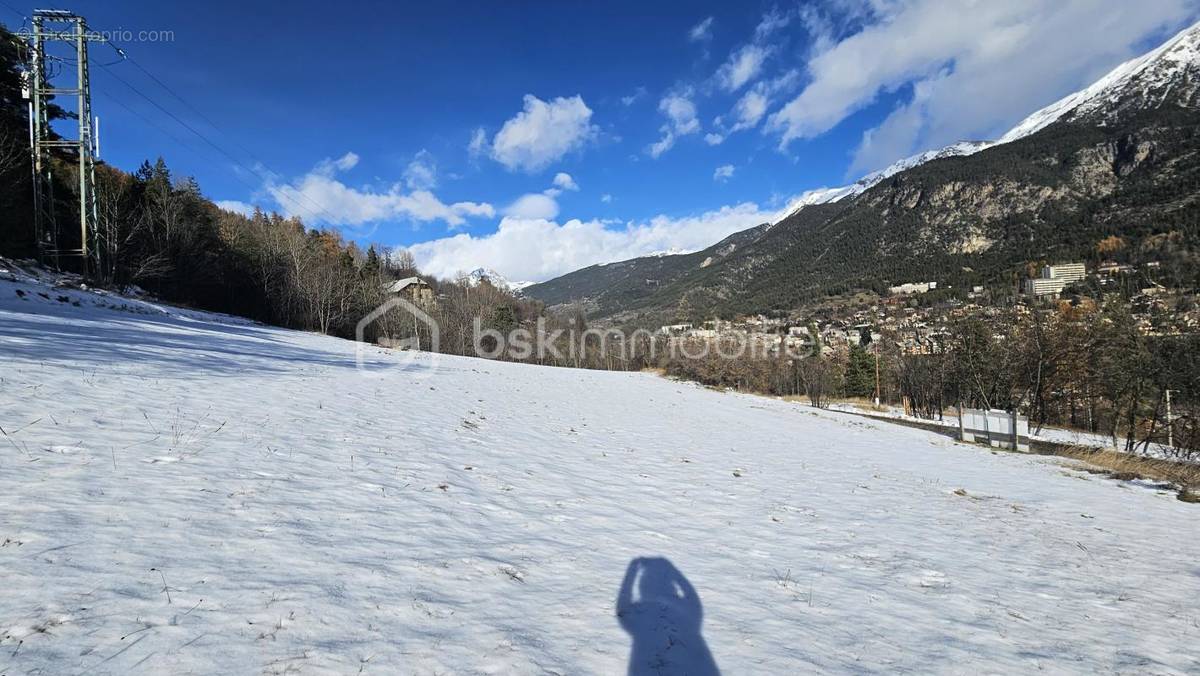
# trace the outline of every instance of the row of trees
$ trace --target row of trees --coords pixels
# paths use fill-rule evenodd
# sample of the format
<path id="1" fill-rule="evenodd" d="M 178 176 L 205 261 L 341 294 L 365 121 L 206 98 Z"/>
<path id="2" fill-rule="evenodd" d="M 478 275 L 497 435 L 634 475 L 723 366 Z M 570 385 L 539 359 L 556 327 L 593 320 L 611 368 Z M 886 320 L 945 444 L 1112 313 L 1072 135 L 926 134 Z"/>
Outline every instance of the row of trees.
<path id="1" fill-rule="evenodd" d="M 932 354 L 898 356 L 889 371 L 896 380 L 898 394 L 909 401 L 916 412 L 927 417 L 940 416 L 946 407 L 961 402 L 972 407 L 1016 409 L 1028 414 L 1034 427 L 1055 424 L 1105 434 L 1131 452 L 1168 441 L 1167 401 L 1172 397 L 1174 405 L 1170 422 L 1170 435 L 1181 454 L 1194 455 L 1200 450 L 1200 432 L 1196 402 L 1200 391 L 1200 337 L 1193 332 L 1158 331 L 1158 321 L 1143 326 L 1125 301 L 1114 297 L 1098 304 L 1089 300 L 1074 304 L 1064 303 L 1050 311 L 1013 311 L 990 317 L 970 317 L 954 324 Z"/>
<path id="2" fill-rule="evenodd" d="M 116 286 L 137 284 L 165 298 L 203 308 L 234 313 L 285 326 L 350 337 L 359 318 L 382 301 L 384 284 L 390 279 L 413 272 L 410 258 L 392 257 L 369 246 L 365 251 L 333 230 L 309 230 L 297 219 L 258 211 L 248 216 L 219 209 L 201 195 L 199 187 L 193 179 L 175 180 L 161 158 L 154 164 L 147 163 L 132 175 L 104 166 L 97 176 L 100 217 L 98 237 L 102 245 L 100 280 Z"/>

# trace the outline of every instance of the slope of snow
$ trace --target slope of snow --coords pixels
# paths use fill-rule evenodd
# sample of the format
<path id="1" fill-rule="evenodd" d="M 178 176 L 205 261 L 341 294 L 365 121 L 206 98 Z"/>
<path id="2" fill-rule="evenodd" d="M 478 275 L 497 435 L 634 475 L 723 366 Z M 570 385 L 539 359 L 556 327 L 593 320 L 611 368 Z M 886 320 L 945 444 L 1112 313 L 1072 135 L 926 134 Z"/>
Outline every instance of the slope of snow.
<path id="1" fill-rule="evenodd" d="M 833 188 L 819 188 L 807 191 L 789 201 L 786 207 L 778 213 L 773 220 L 774 224 L 808 206 L 836 202 L 848 196 L 855 196 L 863 191 L 857 184 Z"/>
<path id="2" fill-rule="evenodd" d="M 666 672 L 706 649 L 724 673 L 916 672 L 1195 673 L 1200 666 L 1200 539 L 1195 538 L 1197 511 L 1170 494 L 1088 475 L 1050 459 L 990 452 L 935 434 L 757 397 L 718 393 L 652 376 L 536 367 L 370 349 L 360 373 L 353 343 L 164 308 L 141 315 L 107 307 L 113 299 L 72 291 L 78 306 L 26 277 L 0 275 L 0 643 L 0 673 L 366 673 L 621 673 L 637 643 L 638 673 Z M 696 591 L 688 604 L 676 592 L 636 601 L 622 618 L 616 617 L 616 600 L 632 561 L 662 570 L 667 557 Z M 628 580 L 644 591 L 646 576 Z"/>

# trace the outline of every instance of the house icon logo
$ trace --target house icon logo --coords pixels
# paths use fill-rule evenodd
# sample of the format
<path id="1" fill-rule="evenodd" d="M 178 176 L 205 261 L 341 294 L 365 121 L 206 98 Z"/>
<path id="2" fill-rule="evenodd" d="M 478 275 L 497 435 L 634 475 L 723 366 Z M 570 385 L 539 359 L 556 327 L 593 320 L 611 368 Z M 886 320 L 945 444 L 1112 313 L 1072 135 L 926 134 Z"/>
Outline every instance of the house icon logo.
<path id="1" fill-rule="evenodd" d="M 435 370 L 440 362 L 440 328 L 437 321 L 417 305 L 402 297 L 392 297 L 366 315 L 355 325 L 355 363 L 360 373 L 369 376 L 379 375 L 380 368 L 401 367 L 413 367 L 418 360 L 428 362 L 428 372 Z M 373 347 L 367 340 L 368 330 L 379 321 L 387 321 L 388 331 L 378 337 L 378 344 L 391 349 L 385 362 L 368 360 L 368 349 Z"/>

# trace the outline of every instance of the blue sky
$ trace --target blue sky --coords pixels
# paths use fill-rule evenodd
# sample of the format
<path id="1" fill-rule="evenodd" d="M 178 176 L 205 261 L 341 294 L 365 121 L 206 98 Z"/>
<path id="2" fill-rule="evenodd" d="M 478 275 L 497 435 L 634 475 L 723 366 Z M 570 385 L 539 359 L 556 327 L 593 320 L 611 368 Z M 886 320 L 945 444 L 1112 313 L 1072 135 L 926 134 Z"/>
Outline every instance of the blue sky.
<path id="1" fill-rule="evenodd" d="M 1196 0 L 946 2 L 942 0 L 832 0 L 825 2 L 554 3 L 228 2 L 185 3 L 81 0 L 64 6 L 84 14 L 96 31 L 129 31 L 123 46 L 139 65 L 171 87 L 170 93 L 130 62 L 93 69 L 94 106 L 102 119 L 104 160 L 126 169 L 161 154 L 177 174 L 196 176 L 206 194 L 234 209 L 253 204 L 301 216 L 311 225 L 341 228 L 349 239 L 411 249 L 425 269 L 440 276 L 485 265 L 514 280 L 541 280 L 586 265 L 658 251 L 696 249 L 770 218 L 804 190 L 845 183 L 910 154 L 965 138 L 993 138 L 1027 115 L 1158 43 L 1196 18 Z M 138 41 L 143 30 L 171 31 L 167 41 Z M 220 152 L 165 114 L 158 105 L 203 134 Z M 11 8 L 1 10 L 10 28 L 22 21 Z M 112 62 L 112 52 L 97 46 L 95 61 Z M 125 87 L 118 76 L 155 101 L 157 107 Z"/>

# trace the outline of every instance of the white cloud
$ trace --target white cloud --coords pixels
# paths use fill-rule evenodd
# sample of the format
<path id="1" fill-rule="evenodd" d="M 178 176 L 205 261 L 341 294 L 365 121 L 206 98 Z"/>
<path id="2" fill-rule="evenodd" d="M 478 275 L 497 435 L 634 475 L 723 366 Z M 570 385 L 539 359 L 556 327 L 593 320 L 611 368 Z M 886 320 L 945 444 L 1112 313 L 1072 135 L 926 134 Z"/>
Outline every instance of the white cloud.
<path id="1" fill-rule="evenodd" d="M 254 205 L 244 202 L 236 200 L 220 200 L 215 202 L 216 206 L 221 209 L 249 217 L 254 213 Z"/>
<path id="2" fill-rule="evenodd" d="M 756 77 L 760 72 L 768 54 L 768 47 L 756 44 L 747 44 L 731 54 L 728 61 L 719 68 L 716 74 L 717 82 L 725 91 L 732 92 L 736 91 Z"/>
<path id="3" fill-rule="evenodd" d="M 403 177 L 408 188 L 412 190 L 430 190 L 437 186 L 437 166 L 432 154 L 423 149 L 418 153 L 406 168 Z"/>
<path id="4" fill-rule="evenodd" d="M 558 172 L 553 179 L 553 185 L 563 190 L 578 191 L 579 187 L 578 185 L 570 174 L 563 172 Z"/>
<path id="5" fill-rule="evenodd" d="M 666 115 L 674 132 L 679 135 L 686 135 L 699 131 L 700 125 L 696 115 L 696 107 L 687 95 L 671 95 L 664 98 L 660 103 L 659 109 Z"/>
<path id="6" fill-rule="evenodd" d="M 643 98 L 647 95 L 647 89 L 643 86 L 638 86 L 632 94 L 621 97 L 622 104 L 627 107 L 633 104 Z"/>
<path id="7" fill-rule="evenodd" d="M 713 175 L 713 181 L 723 182 L 727 181 L 734 175 L 735 169 L 734 165 L 726 164 L 716 168 Z"/>
<path id="8" fill-rule="evenodd" d="M 806 18 L 806 25 L 820 33 L 821 50 L 808 62 L 810 82 L 801 93 L 768 118 L 766 129 L 779 135 L 781 148 L 794 140 L 817 137 L 876 100 L 881 93 L 910 90 L 912 94 L 882 125 L 868 132 L 854 159 L 854 171 L 875 169 L 910 153 L 964 139 L 995 136 L 1034 110 L 1092 81 L 1110 68 L 1141 51 L 1147 38 L 1178 27 L 1196 11 L 1194 0 L 1146 0 L 1132 4 L 1123 0 L 1066 0 L 1050 3 L 1039 0 L 1012 0 L 984 3 L 947 3 L 941 0 L 873 0 L 846 4 L 865 27 L 844 39 Z"/>
<path id="9" fill-rule="evenodd" d="M 522 196 L 504 209 L 503 213 L 506 218 L 523 219 L 553 219 L 559 214 L 559 207 L 553 196 L 542 193 L 531 193 Z"/>
<path id="10" fill-rule="evenodd" d="M 705 42 L 711 39 L 711 30 L 715 17 L 709 16 L 690 29 L 688 35 L 690 41 L 695 42 Z"/>
<path id="11" fill-rule="evenodd" d="M 358 155 L 353 152 L 348 152 L 341 157 L 333 161 L 333 166 L 340 171 L 346 171 L 356 167 L 360 159 Z"/>
<path id="12" fill-rule="evenodd" d="M 761 91 L 757 89 L 751 89 L 744 94 L 735 105 L 733 111 L 737 121 L 731 131 L 737 131 L 754 128 L 766 113 L 770 102 L 767 96 Z"/>
<path id="13" fill-rule="evenodd" d="M 494 269 L 509 279 L 541 281 L 590 265 L 628 259 L 660 251 L 675 250 L 691 251 L 703 249 L 733 233 L 778 218 L 777 213 L 760 209 L 756 204 L 748 202 L 684 218 L 657 216 L 644 222 L 629 222 L 620 227 L 611 227 L 598 220 L 582 221 L 575 219 L 560 223 L 550 219 L 526 219 L 507 217 L 502 220 L 497 231 L 488 235 L 476 236 L 464 233 L 407 247 L 413 254 L 422 270 L 440 277 L 452 277 L 456 272 L 483 267 Z"/>
<path id="14" fill-rule="evenodd" d="M 487 152 L 488 148 L 488 141 L 486 131 L 481 127 L 475 129 L 472 133 L 471 139 L 468 145 L 468 151 L 471 158 L 478 158 Z"/>
<path id="15" fill-rule="evenodd" d="M 580 149 L 597 134 L 598 129 L 591 124 L 592 111 L 578 95 L 569 98 L 559 97 L 548 102 L 531 95 L 525 95 L 523 110 L 504 123 L 491 142 L 490 149 L 491 157 L 511 170 L 519 169 L 531 172 L 543 169 L 572 151 Z"/>
<path id="16" fill-rule="evenodd" d="M 496 211 L 490 204 L 464 201 L 451 204 L 444 203 L 428 190 L 413 190 L 406 193 L 400 183 L 381 189 L 351 187 L 337 178 L 336 173 L 354 168 L 359 157 L 351 152 L 336 160 L 322 160 L 312 171 L 288 183 L 269 182 L 265 188 L 285 215 L 299 217 L 311 224 L 355 226 L 395 219 L 408 219 L 424 222 L 440 220 L 452 227 L 463 224 L 467 217 L 494 217 Z"/>
<path id="17" fill-rule="evenodd" d="M 675 142 L 675 136 L 665 125 L 662 129 L 664 133 L 663 138 L 651 144 L 647 148 L 647 152 L 651 157 L 655 158 L 659 157 L 673 146 Z"/>
<path id="18" fill-rule="evenodd" d="M 760 42 L 768 39 L 771 35 L 787 26 L 793 18 L 792 14 L 781 12 L 776 8 L 765 15 L 756 27 L 755 34 L 755 41 Z"/>
<path id="19" fill-rule="evenodd" d="M 707 144 L 711 146 L 719 145 L 725 140 L 725 136 L 717 133 L 710 132 L 705 134 L 704 139 Z"/>
<path id="20" fill-rule="evenodd" d="M 678 138 L 699 132 L 701 127 L 695 105 L 691 99 L 690 92 L 667 94 L 660 102 L 658 110 L 667 117 L 667 122 L 659 129 L 663 136 L 660 140 L 650 145 L 646 151 L 653 157 L 657 158 L 672 147 Z"/>
<path id="21" fill-rule="evenodd" d="M 614 197 L 610 194 L 605 193 L 600 196 L 600 201 L 603 203 L 611 203 Z"/>

